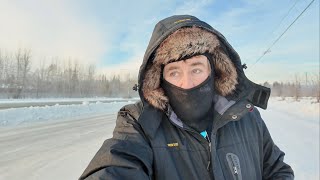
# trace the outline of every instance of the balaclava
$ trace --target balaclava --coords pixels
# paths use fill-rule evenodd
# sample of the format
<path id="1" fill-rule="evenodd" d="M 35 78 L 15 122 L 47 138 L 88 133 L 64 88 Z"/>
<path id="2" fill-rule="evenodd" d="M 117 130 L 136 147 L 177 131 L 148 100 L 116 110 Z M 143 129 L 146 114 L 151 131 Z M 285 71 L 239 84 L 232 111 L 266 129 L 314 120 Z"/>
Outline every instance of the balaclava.
<path id="1" fill-rule="evenodd" d="M 170 105 L 174 112 L 181 121 L 185 124 L 199 132 L 205 131 L 213 119 L 213 102 L 214 90 L 213 86 L 214 82 L 214 75 L 213 68 L 211 68 L 211 73 L 203 82 L 196 86 L 192 88 L 188 89 L 184 89 L 174 85 L 170 83 L 163 78 L 162 81 L 161 86 L 164 90 L 165 94 L 169 99 Z M 212 61 L 209 54 L 204 54 L 207 58 L 209 62 Z"/>

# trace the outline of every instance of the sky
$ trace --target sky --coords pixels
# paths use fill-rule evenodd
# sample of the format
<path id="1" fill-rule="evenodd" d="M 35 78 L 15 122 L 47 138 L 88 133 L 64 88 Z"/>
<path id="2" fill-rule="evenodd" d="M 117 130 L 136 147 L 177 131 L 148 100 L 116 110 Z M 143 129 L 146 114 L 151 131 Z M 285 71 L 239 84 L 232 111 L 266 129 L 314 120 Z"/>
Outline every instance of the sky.
<path id="1" fill-rule="evenodd" d="M 248 78 L 257 83 L 280 81 L 284 82 L 293 81 L 296 74 L 303 80 L 307 72 L 309 79 L 319 77 L 319 0 L 315 0 L 312 4 L 268 52 L 256 63 L 258 59 L 308 5 L 312 0 L 227 0 L 170 0 L 154 1 L 144 0 L 126 1 L 122 0 L 114 1 L 93 0 L 89 1 L 79 0 L 31 0 L 27 1 L 13 0 L 0 0 L 0 52 L 14 52 L 19 48 L 31 50 L 33 66 L 37 67 L 41 62 L 50 63 L 52 58 L 58 58 L 62 61 L 66 61 L 71 58 L 76 60 L 85 65 L 94 64 L 98 73 L 110 75 L 121 74 L 128 74 L 132 77 L 136 77 L 155 24 L 162 19 L 172 15 L 183 14 L 193 15 L 206 22 L 222 33 L 239 54 L 243 63 L 247 64 L 248 68 L 245 72 Z"/>

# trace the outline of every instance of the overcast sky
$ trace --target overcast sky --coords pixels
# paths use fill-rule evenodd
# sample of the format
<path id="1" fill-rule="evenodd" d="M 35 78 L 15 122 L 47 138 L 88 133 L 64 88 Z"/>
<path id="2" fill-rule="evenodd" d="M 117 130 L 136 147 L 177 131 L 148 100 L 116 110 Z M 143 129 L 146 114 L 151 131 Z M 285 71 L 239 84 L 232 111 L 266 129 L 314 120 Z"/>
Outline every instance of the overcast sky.
<path id="1" fill-rule="evenodd" d="M 137 73 L 154 26 L 158 21 L 166 17 L 177 14 L 188 14 L 193 15 L 207 22 L 223 34 L 239 54 L 243 62 L 248 65 L 246 73 L 249 78 L 257 83 L 279 81 L 291 81 L 297 72 L 302 78 L 306 72 L 311 76 L 319 75 L 319 0 L 316 0 L 259 62 L 255 64 L 256 61 L 263 53 L 281 34 L 305 8 L 311 0 L 204 0 L 180 0 L 176 1 L 168 0 L 156 1 L 144 0 L 126 1 L 122 0 L 114 1 L 93 0 L 89 1 L 79 0 L 30 0 L 26 1 L 12 0 L 0 0 L 0 50 L 4 52 L 13 52 L 20 48 L 26 48 L 32 50 L 33 66 L 39 65 L 40 60 L 46 60 L 49 64 L 52 57 L 58 57 L 62 60 L 70 58 L 76 59 L 82 64 L 95 64 L 99 72 L 111 75 L 117 73 L 129 73 L 134 77 Z"/>

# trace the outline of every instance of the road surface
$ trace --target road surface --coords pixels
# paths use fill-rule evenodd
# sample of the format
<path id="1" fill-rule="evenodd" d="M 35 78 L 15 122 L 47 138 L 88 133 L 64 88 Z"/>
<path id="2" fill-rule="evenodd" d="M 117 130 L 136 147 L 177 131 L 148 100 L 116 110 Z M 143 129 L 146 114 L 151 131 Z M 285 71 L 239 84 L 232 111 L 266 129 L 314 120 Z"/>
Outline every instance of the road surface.
<path id="1" fill-rule="evenodd" d="M 113 129 L 115 125 L 116 112 L 109 112 L 111 113 L 92 117 L 82 118 L 70 120 L 60 120 L 56 122 L 49 121 L 30 125 L 6 127 L 0 127 L 0 180 L 36 180 L 40 179 L 53 180 L 59 179 L 66 180 L 76 180 L 84 170 L 105 139 L 111 137 Z M 270 106 L 267 111 L 260 110 L 261 114 L 267 125 L 275 142 L 286 153 L 285 160 L 293 167 L 297 180 L 302 180 L 307 179 L 314 180 L 319 179 L 319 114 L 315 114 L 313 118 L 297 113 L 294 111 L 284 110 L 276 106 Z"/>
<path id="2" fill-rule="evenodd" d="M 115 123 L 116 113 L 87 118 L 77 119 L 55 122 L 48 122 L 35 124 L 27 126 L 6 128 L 0 128 L 0 180 L 36 180 L 40 179 L 53 180 L 59 179 L 66 180 L 74 180 L 79 177 L 93 156 L 106 138 L 111 137 Z"/>

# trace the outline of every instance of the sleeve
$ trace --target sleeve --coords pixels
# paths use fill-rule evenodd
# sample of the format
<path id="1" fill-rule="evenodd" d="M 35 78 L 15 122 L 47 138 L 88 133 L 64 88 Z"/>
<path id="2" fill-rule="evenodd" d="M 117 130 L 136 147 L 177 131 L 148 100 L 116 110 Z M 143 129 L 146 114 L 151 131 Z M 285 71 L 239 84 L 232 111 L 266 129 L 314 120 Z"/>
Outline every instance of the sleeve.
<path id="1" fill-rule="evenodd" d="M 284 162 L 284 159 L 285 153 L 279 149 L 279 148 L 273 141 L 271 136 L 265 123 L 261 118 L 259 113 L 259 116 L 262 122 L 263 144 L 263 179 L 270 180 L 293 180 L 294 178 L 294 173 L 292 169 L 289 165 Z"/>
<path id="2" fill-rule="evenodd" d="M 91 180 L 106 179 L 115 180 L 140 179 L 138 180 L 152 179 L 152 165 L 153 159 L 152 150 L 150 147 L 149 143 L 136 119 L 138 118 L 131 111 L 137 111 L 137 107 L 132 108 L 133 105 L 129 105 L 124 107 L 119 111 L 112 139 L 107 139 L 91 161 L 79 179 L 82 180 Z"/>

